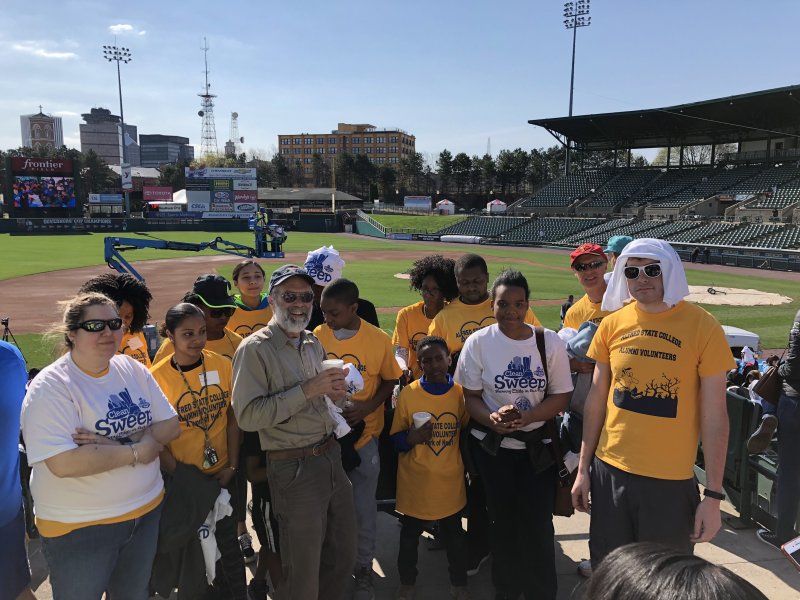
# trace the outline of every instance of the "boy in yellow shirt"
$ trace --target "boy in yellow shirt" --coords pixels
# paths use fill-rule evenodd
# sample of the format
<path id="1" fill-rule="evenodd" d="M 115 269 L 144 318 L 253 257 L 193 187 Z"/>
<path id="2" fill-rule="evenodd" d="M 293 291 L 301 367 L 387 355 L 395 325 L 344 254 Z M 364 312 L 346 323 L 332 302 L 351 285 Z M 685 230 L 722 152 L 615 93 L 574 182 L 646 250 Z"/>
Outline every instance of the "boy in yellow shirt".
<path id="1" fill-rule="evenodd" d="M 402 389 L 398 399 L 391 430 L 392 439 L 400 455 L 397 479 L 397 510 L 402 513 L 398 563 L 401 585 L 397 598 L 404 600 L 412 598 L 417 574 L 417 549 L 420 533 L 434 521 L 439 521 L 439 536 L 446 549 L 449 565 L 452 598 L 467 598 L 467 564 L 466 535 L 461 525 L 461 512 L 466 503 L 464 469 L 459 446 L 460 430 L 467 424 L 469 417 L 464 404 L 463 390 L 448 373 L 450 358 L 446 342 L 441 337 L 427 336 L 417 343 L 418 364 L 423 376 Z M 414 414 L 420 412 L 430 413 L 432 419 L 418 428 L 414 422 Z"/>
<path id="2" fill-rule="evenodd" d="M 355 599 L 372 598 L 374 594 L 372 579 L 372 561 L 375 555 L 377 510 L 376 491 L 380 468 L 377 439 L 384 427 L 384 403 L 390 399 L 394 386 L 402 373 L 395 359 L 391 340 L 385 332 L 361 319 L 357 314 L 359 291 L 355 283 L 343 278 L 331 282 L 323 291 L 320 304 L 326 322 L 314 329 L 314 334 L 322 344 L 328 359 L 341 359 L 357 368 L 364 380 L 364 388 L 352 397 L 353 405 L 345 409 L 343 414 L 351 427 L 364 420 L 364 430 L 355 445 L 361 463 L 347 473 L 352 483 L 358 528 L 358 550 L 355 572 Z"/>

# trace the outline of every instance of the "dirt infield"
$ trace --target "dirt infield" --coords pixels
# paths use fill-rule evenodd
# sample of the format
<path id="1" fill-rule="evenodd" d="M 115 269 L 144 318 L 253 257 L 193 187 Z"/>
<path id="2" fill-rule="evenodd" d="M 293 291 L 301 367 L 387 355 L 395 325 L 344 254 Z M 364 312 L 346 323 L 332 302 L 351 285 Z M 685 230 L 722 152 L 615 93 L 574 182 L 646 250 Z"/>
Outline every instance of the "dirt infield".
<path id="1" fill-rule="evenodd" d="M 11 316 L 10 327 L 15 334 L 44 332 L 57 318 L 59 313 L 57 302 L 71 296 L 85 280 L 109 270 L 104 264 L 95 266 L 36 274 L 3 281 L 2 317 Z M 222 255 L 218 256 L 196 256 L 172 259 L 140 261 L 133 264 L 146 280 L 154 298 L 150 312 L 154 318 L 165 313 L 192 285 L 197 276 L 204 272 L 214 271 L 223 266 L 231 266 L 239 262 L 240 258 Z M 413 261 L 430 254 L 430 250 L 417 250 L 418 242 L 408 242 L 408 250 L 379 252 L 375 251 L 347 252 L 344 258 L 348 261 L 368 260 L 372 262 L 387 259 Z M 713 272 L 738 273 L 744 278 L 754 275 L 776 279 L 800 281 L 800 273 L 786 273 L 712 265 L 690 265 L 692 269 Z M 460 244 L 442 244 L 437 252 L 455 259 L 469 251 L 479 252 L 481 248 Z M 563 268 L 516 256 L 515 262 L 549 270 L 569 271 L 566 259 Z M 286 262 L 302 263 L 306 257 L 304 253 L 287 253 Z M 534 305 L 560 305 L 560 300 L 533 301 Z M 383 307 L 379 312 L 389 314 L 396 312 L 399 307 Z M 536 251 L 567 255 L 569 251 L 536 249 Z M 506 259 L 487 256 L 488 263 L 503 263 Z"/>

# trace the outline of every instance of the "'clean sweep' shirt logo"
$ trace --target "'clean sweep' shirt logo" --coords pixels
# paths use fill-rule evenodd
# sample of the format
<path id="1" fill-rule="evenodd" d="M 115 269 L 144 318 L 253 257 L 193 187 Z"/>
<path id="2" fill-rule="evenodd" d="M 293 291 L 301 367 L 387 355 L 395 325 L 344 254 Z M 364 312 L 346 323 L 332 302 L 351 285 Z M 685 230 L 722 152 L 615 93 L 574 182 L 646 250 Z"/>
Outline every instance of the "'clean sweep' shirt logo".
<path id="1" fill-rule="evenodd" d="M 547 382 L 544 376 L 544 371 L 540 365 L 533 371 L 531 368 L 531 356 L 525 356 L 523 357 L 515 356 L 508 364 L 505 372 L 494 377 L 495 391 L 499 393 L 517 393 L 524 390 L 537 391 L 542 391 L 546 389 Z"/>
<path id="2" fill-rule="evenodd" d="M 140 398 L 135 403 L 127 387 L 117 394 L 111 394 L 108 401 L 108 410 L 104 418 L 98 420 L 95 424 L 95 429 L 101 434 L 112 439 L 118 439 L 144 429 L 152 423 L 152 417 L 150 409 L 150 404 L 145 398 Z"/>

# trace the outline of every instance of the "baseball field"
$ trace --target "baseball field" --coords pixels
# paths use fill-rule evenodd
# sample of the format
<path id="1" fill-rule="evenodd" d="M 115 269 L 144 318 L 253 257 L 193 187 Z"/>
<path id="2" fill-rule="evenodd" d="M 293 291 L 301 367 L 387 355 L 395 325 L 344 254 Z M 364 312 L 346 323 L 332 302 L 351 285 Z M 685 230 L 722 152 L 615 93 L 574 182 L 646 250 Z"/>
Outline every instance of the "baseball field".
<path id="1" fill-rule="evenodd" d="M 582 291 L 569 268 L 568 251 L 385 240 L 346 234 L 320 234 L 291 232 L 285 246 L 286 261 L 262 261 L 267 272 L 283 262 L 303 262 L 308 251 L 324 245 L 332 245 L 341 253 L 347 264 L 343 274 L 358 284 L 362 295 L 377 306 L 382 327 L 389 333 L 393 330 L 397 310 L 420 299 L 417 294 L 409 290 L 408 281 L 398 276 L 408 269 L 414 260 L 427 254 L 438 253 L 453 257 L 469 252 L 481 253 L 489 264 L 491 278 L 506 266 L 520 269 L 529 279 L 533 309 L 546 327 L 558 329 L 559 307 L 569 294 L 580 295 Z M 57 302 L 71 296 L 86 279 L 106 270 L 103 254 L 103 233 L 78 235 L 28 236 L 0 235 L 0 317 L 9 319 L 9 325 L 31 366 L 41 367 L 52 360 L 52 344 L 42 335 L 59 316 Z M 791 301 L 768 306 L 702 305 L 724 323 L 753 331 L 760 334 L 763 348 L 780 348 L 785 344 L 788 329 L 800 305 L 800 274 L 698 264 L 685 264 L 690 285 L 728 289 L 732 299 L 738 290 L 756 290 L 788 297 Z M 230 278 L 232 268 L 241 258 L 210 251 L 201 253 L 153 250 L 134 250 L 124 255 L 143 274 L 154 296 L 150 322 L 160 321 L 169 306 L 177 302 L 199 274 L 215 272 Z M 212 241 L 218 234 L 201 232 L 158 232 L 151 234 L 127 233 L 126 237 L 145 237 L 184 242 Z M 252 245 L 252 233 L 221 233 L 225 240 Z"/>

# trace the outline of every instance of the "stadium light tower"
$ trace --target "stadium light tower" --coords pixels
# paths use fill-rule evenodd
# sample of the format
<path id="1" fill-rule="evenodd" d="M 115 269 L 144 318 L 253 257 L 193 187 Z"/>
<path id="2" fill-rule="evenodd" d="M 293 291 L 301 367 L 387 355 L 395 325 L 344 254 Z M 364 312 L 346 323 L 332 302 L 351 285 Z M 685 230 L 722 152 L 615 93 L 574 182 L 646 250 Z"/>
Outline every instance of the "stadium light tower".
<path id="1" fill-rule="evenodd" d="M 569 110 L 568 114 L 571 118 L 573 111 L 574 76 L 575 68 L 576 40 L 577 29 L 581 27 L 587 27 L 591 24 L 590 9 L 590 0 L 577 0 L 564 3 L 564 25 L 567 30 L 572 29 L 573 35 L 569 105 Z M 571 140 L 567 139 L 565 169 L 565 174 L 569 174 L 570 166 L 570 146 Z"/>
<path id="2" fill-rule="evenodd" d="M 121 187 L 124 187 L 124 167 L 127 163 L 127 159 L 125 135 L 125 130 L 121 82 L 120 62 L 127 64 L 132 60 L 132 55 L 129 48 L 112 45 L 103 45 L 103 56 L 109 62 L 117 62 L 118 87 L 121 127 L 122 152 L 120 169 Z M 125 199 L 126 216 L 130 216 L 129 193 L 124 189 Z"/>

